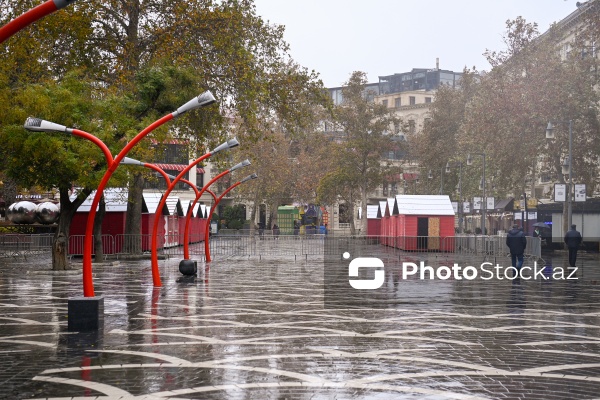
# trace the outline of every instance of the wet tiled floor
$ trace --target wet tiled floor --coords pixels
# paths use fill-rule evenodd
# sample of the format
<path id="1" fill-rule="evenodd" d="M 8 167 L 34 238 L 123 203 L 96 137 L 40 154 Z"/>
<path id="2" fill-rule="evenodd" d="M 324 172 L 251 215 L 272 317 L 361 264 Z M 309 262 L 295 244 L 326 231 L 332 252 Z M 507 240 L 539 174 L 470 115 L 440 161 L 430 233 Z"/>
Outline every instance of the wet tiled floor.
<path id="1" fill-rule="evenodd" d="M 576 280 L 392 280 L 388 283 L 400 301 L 385 308 L 346 308 L 324 304 L 324 290 L 323 260 L 316 257 L 300 261 L 292 257 L 273 259 L 239 258 L 216 259 L 197 280 L 182 279 L 176 259 L 161 261 L 162 287 L 153 289 L 149 261 L 94 265 L 95 294 L 105 296 L 104 330 L 87 334 L 67 332 L 67 299 L 82 294 L 81 272 L 55 273 L 49 271 L 49 260 L 0 259 L 0 399 L 62 399 L 75 398 L 126 399 L 590 399 L 600 397 L 600 266 L 597 254 L 582 254 Z M 421 255 L 412 253 L 406 259 L 426 258 L 429 264 L 482 263 L 481 259 L 455 255 Z M 544 256 L 556 268 L 567 265 L 564 253 Z"/>

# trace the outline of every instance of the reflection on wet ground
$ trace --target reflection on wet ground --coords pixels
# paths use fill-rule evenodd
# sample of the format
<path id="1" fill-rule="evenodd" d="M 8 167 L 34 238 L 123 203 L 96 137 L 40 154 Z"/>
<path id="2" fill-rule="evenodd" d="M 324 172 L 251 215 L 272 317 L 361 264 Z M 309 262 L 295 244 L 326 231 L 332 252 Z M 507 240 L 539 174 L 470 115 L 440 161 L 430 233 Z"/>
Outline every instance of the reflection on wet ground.
<path id="1" fill-rule="evenodd" d="M 153 289 L 149 261 L 111 263 L 93 266 L 96 294 L 105 296 L 105 326 L 102 332 L 84 334 L 66 332 L 67 298 L 81 295 L 81 272 L 51 273 L 48 260 L 0 259 L 0 397 L 11 399 L 71 398 L 140 399 L 269 399 L 273 398 L 460 399 L 591 399 L 600 394 L 600 265 L 596 254 L 580 254 L 576 281 L 552 279 L 552 272 L 567 265 L 565 253 L 544 254 L 543 274 L 551 279 L 520 280 L 401 280 L 386 258 L 386 288 L 400 300 L 391 306 L 353 309 L 324 304 L 324 289 L 323 258 L 313 257 L 301 262 L 289 257 L 261 260 L 245 257 L 214 260 L 209 268 L 200 263 L 202 274 L 196 280 L 184 279 L 178 271 L 178 258 L 161 262 L 162 287 Z M 491 260 L 462 255 L 409 253 L 397 260 L 424 261 L 430 265 L 479 265 L 485 261 L 508 265 L 509 259 Z"/>

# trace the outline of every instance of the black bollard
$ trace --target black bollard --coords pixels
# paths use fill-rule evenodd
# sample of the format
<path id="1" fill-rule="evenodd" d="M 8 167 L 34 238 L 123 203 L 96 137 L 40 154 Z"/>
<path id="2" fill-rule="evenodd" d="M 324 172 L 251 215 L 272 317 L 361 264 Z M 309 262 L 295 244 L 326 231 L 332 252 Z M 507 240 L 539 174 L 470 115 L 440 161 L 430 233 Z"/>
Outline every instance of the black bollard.
<path id="1" fill-rule="evenodd" d="M 193 260 L 185 259 L 179 263 L 179 272 L 186 276 L 195 276 L 197 273 L 197 262 Z"/>

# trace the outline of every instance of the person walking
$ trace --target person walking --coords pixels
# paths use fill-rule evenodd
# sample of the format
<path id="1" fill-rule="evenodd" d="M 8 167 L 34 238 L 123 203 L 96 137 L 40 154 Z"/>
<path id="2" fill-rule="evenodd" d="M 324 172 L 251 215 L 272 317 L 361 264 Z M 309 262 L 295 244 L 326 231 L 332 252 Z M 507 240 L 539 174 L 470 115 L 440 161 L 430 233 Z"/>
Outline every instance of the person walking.
<path id="1" fill-rule="evenodd" d="M 564 239 L 564 243 L 568 246 L 568 251 L 569 263 L 570 267 L 575 268 L 576 261 L 578 249 L 582 241 L 582 237 L 580 233 L 576 229 L 576 224 L 572 224 L 570 230 L 565 234 Z"/>
<path id="2" fill-rule="evenodd" d="M 523 231 L 518 224 L 513 224 L 512 229 L 508 233 L 506 239 L 506 244 L 510 250 L 512 266 L 516 269 L 518 275 L 523 264 L 524 256 L 524 252 L 526 248 L 527 244 L 527 240 L 525 235 Z"/>

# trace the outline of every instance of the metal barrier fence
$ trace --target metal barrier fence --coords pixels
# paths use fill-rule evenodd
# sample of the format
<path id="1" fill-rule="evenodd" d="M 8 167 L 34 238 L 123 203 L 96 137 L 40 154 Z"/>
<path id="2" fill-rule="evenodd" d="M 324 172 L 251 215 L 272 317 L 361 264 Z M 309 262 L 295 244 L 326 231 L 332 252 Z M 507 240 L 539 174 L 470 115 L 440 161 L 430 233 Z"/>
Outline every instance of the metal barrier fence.
<path id="1" fill-rule="evenodd" d="M 342 241 L 352 247 L 364 245 L 369 246 L 378 245 L 386 248 L 387 253 L 406 252 L 445 252 L 488 257 L 503 257 L 509 254 L 505 236 L 464 235 L 449 237 L 427 237 L 423 236 L 403 237 L 367 236 L 343 236 L 316 234 L 300 235 L 274 235 L 271 230 L 263 233 L 244 231 L 215 234 L 209 239 L 211 255 L 219 257 L 244 256 L 274 257 L 279 256 L 307 257 L 329 254 L 327 246 L 334 242 L 337 249 Z M 1 234 L 0 239 L 0 257 L 15 257 L 35 254 L 50 253 L 52 248 L 53 234 Z M 150 252 L 151 235 L 103 235 L 102 239 L 104 255 L 109 256 L 139 255 Z M 167 238 L 160 237 L 159 243 L 159 254 L 174 257 L 183 256 L 183 246 L 179 245 L 161 248 L 165 243 L 178 243 L 180 235 L 173 235 Z M 541 238 L 527 237 L 526 258 L 541 259 Z M 82 255 L 84 235 L 73 235 L 69 237 L 68 255 Z M 190 255 L 204 256 L 205 242 L 189 244 Z"/>
<path id="2" fill-rule="evenodd" d="M 83 254 L 84 241 L 85 235 L 70 235 L 68 243 L 68 253 L 70 256 Z M 102 235 L 102 247 L 105 257 L 116 253 L 115 242 L 115 238 L 111 235 Z M 92 253 L 94 253 L 94 244 L 92 244 Z"/>
<path id="3" fill-rule="evenodd" d="M 506 236 L 461 235 L 461 236 L 443 238 L 443 240 L 454 241 L 454 253 L 490 256 L 498 257 L 499 256 L 506 256 L 510 254 L 509 248 L 506 244 Z M 527 245 L 525 251 L 525 257 L 533 259 L 541 259 L 541 237 L 526 237 L 527 241 Z"/>
<path id="4" fill-rule="evenodd" d="M 52 248 L 53 234 L 2 234 L 0 237 L 0 257 L 23 257 L 25 258 L 30 255 L 41 254 L 45 253 L 50 254 Z"/>

